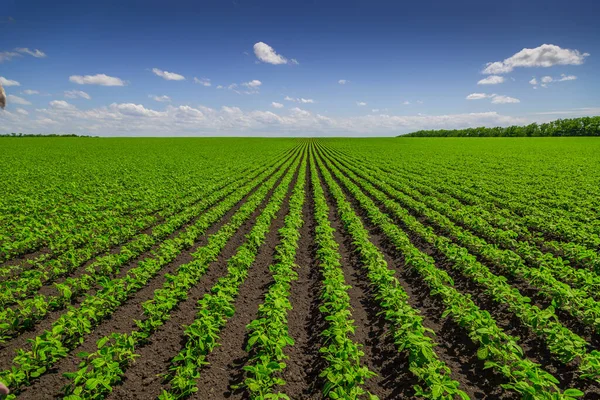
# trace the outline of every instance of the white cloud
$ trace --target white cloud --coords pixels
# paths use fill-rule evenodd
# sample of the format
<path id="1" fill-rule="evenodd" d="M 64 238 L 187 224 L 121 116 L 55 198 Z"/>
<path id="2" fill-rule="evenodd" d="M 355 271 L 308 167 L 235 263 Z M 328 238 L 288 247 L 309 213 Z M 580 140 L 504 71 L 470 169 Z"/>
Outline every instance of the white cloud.
<path id="1" fill-rule="evenodd" d="M 17 108 L 16 111 L 18 114 L 25 115 L 29 115 L 29 112 L 24 109 L 20 108 Z"/>
<path id="2" fill-rule="evenodd" d="M 65 103 L 55 103 L 46 109 L 37 110 L 32 119 L 5 111 L 0 114 L 0 125 L 9 131 L 49 133 L 56 132 L 78 132 L 97 135 L 140 136 L 208 136 L 231 135 L 244 136 L 248 135 L 271 136 L 292 135 L 349 136 L 395 135 L 420 129 L 459 128 L 483 126 L 502 126 L 529 123 L 531 119 L 511 117 L 492 112 L 445 115 L 423 115 L 399 116 L 382 113 L 351 117 L 328 117 L 295 107 L 286 111 L 282 109 L 282 116 L 269 111 L 244 111 L 237 107 L 224 106 L 218 109 L 201 106 L 196 107 L 186 106 L 175 107 L 168 105 L 164 111 L 153 110 L 138 104 L 128 103 L 120 104 L 114 103 L 104 107 L 82 110 Z"/>
<path id="3" fill-rule="evenodd" d="M 70 99 L 81 98 L 89 100 L 91 99 L 91 96 L 87 93 L 83 91 L 73 90 L 69 91 L 65 91 L 64 94 L 65 97 Z"/>
<path id="4" fill-rule="evenodd" d="M 374 113 L 376 113 L 380 111 L 379 109 L 372 109 L 371 111 Z"/>
<path id="5" fill-rule="evenodd" d="M 561 73 L 561 78 L 556 81 L 562 82 L 560 81 L 567 81 L 576 80 L 577 78 L 576 76 L 572 75 L 566 76 L 568 75 L 562 74 Z"/>
<path id="6" fill-rule="evenodd" d="M 349 81 L 344 79 L 340 79 L 339 81 L 338 79 L 338 83 L 341 85 L 345 85 L 345 84 L 349 83 Z"/>
<path id="7" fill-rule="evenodd" d="M 75 110 L 76 108 L 75 106 L 63 100 L 54 100 L 49 103 L 49 104 L 52 108 L 56 109 L 69 110 Z"/>
<path id="8" fill-rule="evenodd" d="M 537 77 L 534 77 L 528 82 L 532 85 L 537 85 L 538 83 L 537 79 L 535 78 Z"/>
<path id="9" fill-rule="evenodd" d="M 314 104 L 316 101 L 314 99 L 298 98 L 293 98 L 289 96 L 285 96 L 284 100 L 292 102 L 296 102 L 304 104 Z"/>
<path id="10" fill-rule="evenodd" d="M 71 82 L 83 85 L 84 84 L 96 85 L 107 86 L 124 86 L 125 82 L 120 79 L 120 78 L 108 76 L 104 74 L 98 74 L 94 75 L 87 75 L 83 76 L 75 75 L 68 77 Z"/>
<path id="11" fill-rule="evenodd" d="M 410 101 L 407 100 L 402 103 L 404 105 L 410 105 Z"/>
<path id="12" fill-rule="evenodd" d="M 254 89 L 259 88 L 262 84 L 262 82 L 258 80 L 253 80 L 248 82 L 242 83 L 243 86 Z"/>
<path id="13" fill-rule="evenodd" d="M 261 62 L 276 65 L 287 64 L 289 63 L 294 64 L 298 64 L 297 60 L 293 59 L 289 62 L 283 55 L 277 54 L 273 48 L 267 44 L 263 42 L 259 42 L 254 45 L 253 49 L 256 56 Z"/>
<path id="14" fill-rule="evenodd" d="M 0 63 L 3 63 L 5 61 L 10 61 L 16 57 L 22 57 L 23 53 L 37 58 L 42 58 L 47 57 L 45 53 L 37 49 L 33 50 L 26 48 L 18 48 L 13 51 L 6 51 L 0 52 Z"/>
<path id="15" fill-rule="evenodd" d="M 0 52 L 0 63 L 3 63 L 4 61 L 8 61 L 12 60 L 12 58 L 21 56 L 19 53 L 15 52 L 3 51 L 5 52 Z"/>
<path id="16" fill-rule="evenodd" d="M 422 104 L 425 103 L 421 100 L 417 100 L 416 103 L 418 104 Z"/>
<path id="17" fill-rule="evenodd" d="M 216 89 L 222 89 L 225 87 L 222 85 L 218 85 L 217 84 Z"/>
<path id="18" fill-rule="evenodd" d="M 21 93 L 28 95 L 35 95 L 40 94 L 40 92 L 36 90 L 26 89 L 28 90 L 25 90 Z"/>
<path id="19" fill-rule="evenodd" d="M 158 102 L 171 102 L 171 98 L 169 96 L 165 95 L 160 96 L 154 95 L 149 95 L 148 97 Z"/>
<path id="20" fill-rule="evenodd" d="M 476 100 L 488 98 L 495 96 L 493 94 L 477 93 L 471 93 L 465 98 L 468 100 Z"/>
<path id="21" fill-rule="evenodd" d="M 13 95 L 8 95 L 7 98 L 7 103 L 10 104 L 12 103 L 22 105 L 31 105 L 31 102 L 27 101 L 27 100 L 17 96 Z"/>
<path id="22" fill-rule="evenodd" d="M 276 102 L 273 102 L 271 103 L 272 107 L 277 108 L 279 109 L 284 107 L 284 105 L 280 103 Z"/>
<path id="23" fill-rule="evenodd" d="M 212 84 L 211 85 L 211 80 L 207 78 L 202 78 L 200 79 L 196 77 L 194 77 L 194 82 L 198 84 L 202 85 L 206 87 L 210 87 Z"/>
<path id="24" fill-rule="evenodd" d="M 1 76 L 0 77 L 0 84 L 6 87 L 15 86 L 20 86 L 20 84 L 19 82 L 14 80 L 10 80 Z"/>
<path id="25" fill-rule="evenodd" d="M 577 78 L 576 76 L 572 75 L 561 74 L 560 78 L 555 78 L 551 76 L 545 76 L 541 78 L 541 85 L 539 85 L 545 88 L 546 88 L 552 83 L 559 82 L 576 80 Z M 529 83 L 533 85 L 537 85 L 537 81 L 536 78 L 533 78 Z"/>
<path id="26" fill-rule="evenodd" d="M 355 103 L 359 106 L 365 106 L 368 104 L 365 102 L 358 102 L 358 101 Z"/>
<path id="27" fill-rule="evenodd" d="M 490 103 L 496 104 L 519 103 L 521 100 L 507 96 L 494 94 L 478 93 L 471 93 L 465 98 L 468 100 L 479 100 L 488 98 L 492 99 Z"/>
<path id="28" fill-rule="evenodd" d="M 178 81 L 185 80 L 185 76 L 175 73 L 166 71 L 158 69 L 159 68 L 153 68 L 152 71 L 154 74 L 166 80 L 171 80 Z"/>
<path id="29" fill-rule="evenodd" d="M 520 103 L 520 100 L 512 97 L 501 95 L 494 95 L 491 102 L 494 104 L 503 104 L 516 103 Z"/>
<path id="30" fill-rule="evenodd" d="M 21 53 L 30 55 L 36 58 L 45 58 L 47 55 L 43 52 L 37 49 L 31 50 L 28 48 L 17 48 L 16 51 Z"/>
<path id="31" fill-rule="evenodd" d="M 556 65 L 581 65 L 590 53 L 582 53 L 578 50 L 564 49 L 558 46 L 550 44 L 544 44 L 534 49 L 525 48 L 512 56 L 502 61 L 493 62 L 487 63 L 483 73 L 488 74 L 500 74 L 512 72 L 514 68 L 521 67 L 550 67 Z"/>
<path id="32" fill-rule="evenodd" d="M 499 84 L 504 82 L 504 77 L 496 75 L 491 75 L 477 82 L 478 85 L 492 85 Z"/>

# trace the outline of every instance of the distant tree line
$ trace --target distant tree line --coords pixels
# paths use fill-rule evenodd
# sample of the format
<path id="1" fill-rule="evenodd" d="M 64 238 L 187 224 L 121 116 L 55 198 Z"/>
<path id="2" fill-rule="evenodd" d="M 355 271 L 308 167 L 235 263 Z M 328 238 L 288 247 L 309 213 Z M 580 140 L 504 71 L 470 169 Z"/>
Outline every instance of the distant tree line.
<path id="1" fill-rule="evenodd" d="M 34 134 L 12 133 L 8 133 L 6 134 L 0 134 L 0 137 L 95 137 L 93 136 L 84 135 L 68 134 Z"/>
<path id="2" fill-rule="evenodd" d="M 539 124 L 535 123 L 523 126 L 495 127 L 491 128 L 483 127 L 471 128 L 452 130 L 423 130 L 414 132 L 400 136 L 417 137 L 549 137 L 572 136 L 600 136 L 600 116 L 594 117 L 585 117 L 569 119 L 561 119 L 546 123 Z"/>

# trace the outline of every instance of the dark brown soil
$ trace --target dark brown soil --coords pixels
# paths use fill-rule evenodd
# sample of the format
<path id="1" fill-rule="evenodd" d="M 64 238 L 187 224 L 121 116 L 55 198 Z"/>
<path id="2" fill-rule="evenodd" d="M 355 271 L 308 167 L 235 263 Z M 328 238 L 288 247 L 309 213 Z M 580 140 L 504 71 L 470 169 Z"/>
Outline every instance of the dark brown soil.
<path id="1" fill-rule="evenodd" d="M 207 358 L 209 365 L 202 369 L 198 385 L 199 389 L 192 398 L 197 399 L 220 398 L 244 398 L 244 390 L 234 388 L 243 382 L 244 377 L 242 368 L 248 360 L 248 354 L 246 350 L 248 336 L 246 326 L 257 318 L 259 305 L 264 301 L 264 296 L 273 280 L 269 267 L 274 262 L 275 248 L 279 243 L 279 230 L 283 227 L 285 217 L 289 211 L 290 188 L 294 188 L 297 178 L 297 174 L 292 182 L 280 209 L 271 224 L 269 232 L 254 261 L 235 301 L 235 314 L 228 322 L 221 334 L 219 341 L 221 345 L 212 351 Z"/>
<path id="2" fill-rule="evenodd" d="M 62 376 L 62 373 L 76 371 L 80 359 L 75 355 L 81 352 L 94 352 L 97 340 L 113 332 L 128 332 L 136 328 L 134 320 L 143 317 L 141 304 L 153 297 L 154 290 L 161 288 L 165 280 L 165 274 L 172 274 L 178 266 L 193 260 L 191 255 L 197 247 L 205 244 L 209 234 L 216 232 L 233 214 L 244 202 L 247 196 L 228 212 L 220 222 L 211 227 L 207 233 L 200 238 L 198 243 L 194 247 L 179 254 L 175 261 L 163 268 L 160 273 L 132 298 L 126 302 L 108 319 L 104 321 L 86 337 L 83 344 L 69 353 L 68 357 L 59 361 L 50 371 L 41 377 L 29 387 L 25 388 L 21 395 L 22 398 L 40 399 L 53 398 L 60 395 L 61 388 L 68 383 L 68 379 Z M 251 227 L 257 214 L 253 214 L 251 218 L 244 226 L 247 231 L 239 230 L 230 241 L 232 254 L 243 241 L 244 235 Z M 180 348 L 180 342 L 172 342 L 177 348 L 175 355 Z M 166 372 L 170 357 L 166 362 L 165 367 L 161 372 Z M 194 318 L 193 313 L 187 313 L 191 318 L 190 323 Z M 273 188 L 266 197 L 270 198 Z M 256 210 L 262 210 L 265 203 Z M 182 333 L 181 325 L 177 326 Z"/>
<path id="3" fill-rule="evenodd" d="M 435 338 L 437 343 L 436 352 L 442 361 L 448 365 L 452 372 L 452 378 L 460 383 L 460 387 L 473 398 L 482 399 L 516 399 L 517 397 L 510 393 L 501 389 L 500 384 L 507 383 L 503 378 L 490 369 L 483 369 L 484 363 L 477 358 L 476 353 L 478 346 L 471 341 L 465 330 L 459 327 L 449 318 L 442 318 L 441 314 L 445 308 L 441 300 L 429 294 L 429 289 L 423 280 L 413 272 L 404 268 L 404 258 L 387 239 L 383 233 L 369 221 L 359 203 L 354 199 L 340 182 L 334 177 L 344 192 L 370 234 L 370 239 L 383 253 L 389 266 L 393 268 L 398 272 L 397 276 L 409 297 L 409 304 L 414 308 L 420 310 L 424 326 L 433 330 L 436 334 Z"/>
<path id="4" fill-rule="evenodd" d="M 362 266 L 351 238 L 338 217 L 337 208 L 327 188 L 323 187 L 327 196 L 330 211 L 329 216 L 332 226 L 335 230 L 334 234 L 336 241 L 339 245 L 342 267 L 347 285 L 351 286 L 348 292 L 352 309 L 352 317 L 355 321 L 356 328 L 354 341 L 362 345 L 365 355 L 360 362 L 378 375 L 367 380 L 363 388 L 381 399 L 392 399 L 400 397 L 409 397 L 414 394 L 412 387 L 417 381 L 408 369 L 408 358 L 396 350 L 393 339 L 385 325 L 385 320 L 383 316 L 377 314 L 381 309 L 376 302 L 369 288 L 366 273 Z"/>
<path id="5" fill-rule="evenodd" d="M 296 344 L 285 348 L 285 354 L 290 358 L 285 361 L 287 365 L 281 377 L 287 382 L 281 390 L 292 399 L 316 399 L 321 398 L 321 392 L 317 382 L 322 363 L 318 351 L 319 347 L 318 328 L 324 324 L 318 309 L 321 276 L 316 258 L 316 245 L 314 239 L 315 220 L 314 215 L 314 207 L 309 170 L 307 174 L 306 198 L 303 208 L 303 217 L 304 223 L 301 229 L 296 258 L 298 280 L 294 281 L 291 286 L 290 301 L 293 307 L 288 314 L 288 333 L 294 340 Z"/>

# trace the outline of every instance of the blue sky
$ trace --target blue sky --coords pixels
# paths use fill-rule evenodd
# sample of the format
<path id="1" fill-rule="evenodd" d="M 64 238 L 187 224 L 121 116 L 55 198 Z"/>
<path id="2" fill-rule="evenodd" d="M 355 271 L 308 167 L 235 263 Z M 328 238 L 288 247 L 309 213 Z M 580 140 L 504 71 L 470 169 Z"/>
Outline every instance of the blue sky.
<path id="1" fill-rule="evenodd" d="M 0 15 L 0 80 L 9 96 L 7 109 L 0 111 L 0 131 L 89 133 L 99 135 L 393 135 L 418 129 L 517 124 L 600 113 L 600 62 L 600 29 L 597 24 L 600 6 L 596 1 L 509 1 L 504 3 L 473 1 L 214 1 L 73 1 L 3 0 Z M 477 84 L 485 78 L 496 84 Z"/>

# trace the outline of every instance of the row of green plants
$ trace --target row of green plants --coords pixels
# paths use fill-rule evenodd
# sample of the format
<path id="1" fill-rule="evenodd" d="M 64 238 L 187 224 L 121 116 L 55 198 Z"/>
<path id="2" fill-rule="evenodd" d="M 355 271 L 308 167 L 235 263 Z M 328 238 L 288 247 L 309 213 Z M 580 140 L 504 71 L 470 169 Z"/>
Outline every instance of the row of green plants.
<path id="1" fill-rule="evenodd" d="M 520 225 L 526 224 L 532 232 L 548 240 L 558 239 L 568 242 L 576 242 L 593 250 L 597 250 L 600 236 L 600 221 L 597 217 L 600 193 L 594 179 L 593 163 L 585 163 L 585 158 L 594 157 L 587 148 L 574 147 L 575 143 L 521 143 L 508 149 L 509 142 L 457 143 L 456 149 L 463 149 L 459 154 L 453 154 L 452 147 L 446 142 L 442 153 L 433 157 L 417 158 L 417 154 L 405 153 L 403 158 L 395 158 L 394 145 L 387 148 L 373 148 L 370 152 L 348 147 L 345 152 L 354 155 L 411 180 L 441 190 L 448 188 L 462 201 L 475 205 L 480 203 L 496 214 L 507 220 L 520 221 Z M 430 143 L 430 147 L 434 147 L 435 143 Z"/>
<path id="2" fill-rule="evenodd" d="M 423 320 L 418 311 L 411 307 L 408 301 L 408 296 L 395 276 L 395 271 L 389 268 L 383 255 L 370 240 L 368 231 L 363 226 L 361 221 L 345 198 L 342 192 L 334 183 L 322 165 L 319 165 L 337 205 L 337 211 L 346 230 L 350 235 L 363 266 L 367 272 L 367 276 L 377 302 L 393 336 L 395 345 L 400 352 L 407 351 L 410 371 L 419 379 L 423 386 L 415 385 L 415 396 L 426 399 L 451 400 L 456 398 L 469 399 L 468 395 L 459 388 L 459 383 L 452 379 L 450 369 L 444 362 L 440 360 L 434 349 L 435 344 L 430 336 L 434 335 L 434 331 L 423 326 Z"/>
<path id="3" fill-rule="evenodd" d="M 379 398 L 363 388 L 366 380 L 377 375 L 361 363 L 361 359 L 364 355 L 361 344 L 356 343 L 353 338 L 356 327 L 352 318 L 350 299 L 348 290 L 352 287 L 346 284 L 341 262 L 341 257 L 338 250 L 339 246 L 335 239 L 334 230 L 329 220 L 329 208 L 319 179 L 314 160 L 311 157 L 311 177 L 313 192 L 316 225 L 315 230 L 316 256 L 320 266 L 322 279 L 319 310 L 324 316 L 326 329 L 321 332 L 322 342 L 319 351 L 325 362 L 325 367 L 319 376 L 324 380 L 323 389 L 324 396 L 331 399 L 355 399 L 366 397 L 373 399 Z"/>
<path id="4" fill-rule="evenodd" d="M 445 174 L 443 178 L 434 173 L 424 175 L 422 168 L 410 174 L 411 179 L 424 180 L 424 183 L 441 190 L 446 185 L 452 186 L 454 193 L 458 192 L 462 199 L 470 199 L 474 205 L 482 204 L 495 213 L 505 218 L 510 219 L 522 226 L 526 227 L 532 232 L 539 235 L 546 240 L 558 239 L 565 242 L 573 242 L 592 250 L 596 250 L 600 245 L 600 223 L 597 218 L 598 203 L 592 203 L 585 207 L 580 205 L 590 197 L 588 192 L 572 197 L 553 188 L 552 192 L 546 191 L 543 187 L 535 191 L 533 196 L 514 183 L 515 177 L 507 176 L 507 169 L 498 167 L 497 174 L 478 174 L 477 179 L 485 182 L 475 184 L 471 187 L 465 183 L 465 169 L 449 166 L 441 163 L 437 168 L 444 168 Z M 406 174 L 406 169 L 400 169 L 399 174 Z M 550 194 L 550 200 L 543 199 Z M 388 167 L 397 168 L 393 164 Z"/>
<path id="5" fill-rule="evenodd" d="M 213 191 L 216 187 L 206 192 L 203 200 L 179 214 L 167 219 L 161 224 L 154 227 L 150 235 L 143 234 L 122 247 L 119 252 L 107 255 L 98 259 L 86 267 L 86 272 L 75 278 L 70 277 L 61 283 L 54 283 L 57 290 L 57 295 L 47 295 L 39 294 L 30 299 L 19 301 L 17 307 L 4 309 L 0 314 L 0 342 L 17 335 L 45 317 L 49 312 L 62 309 L 79 296 L 87 291 L 101 280 L 119 273 L 122 267 L 150 249 L 154 246 L 197 217 L 204 211 L 236 191 L 245 193 L 274 171 L 271 169 L 279 166 L 263 166 L 254 173 L 247 177 L 250 181 L 238 179 L 220 189 Z"/>
<path id="6" fill-rule="evenodd" d="M 237 149 L 217 149 L 206 146 L 191 154 L 184 154 L 182 159 L 163 157 L 171 150 L 169 145 L 153 149 L 151 143 L 145 143 L 146 152 L 136 152 L 126 146 L 117 145 L 115 149 L 111 143 L 79 143 L 83 148 L 78 151 L 68 144 L 50 143 L 47 149 L 28 146 L 26 153 L 11 153 L 12 147 L 8 145 L 4 154 L 6 163 L 0 190 L 3 194 L 0 204 L 0 262 L 22 255 L 29 259 L 30 253 L 40 250 L 44 253 L 50 254 L 74 248 L 89 242 L 96 235 L 117 224 L 109 224 L 109 220 L 118 220 L 120 225 L 127 225 L 128 219 L 135 219 L 151 211 L 156 211 L 179 201 L 185 196 L 194 196 L 196 186 L 224 172 L 235 173 L 241 167 L 267 160 L 277 153 L 289 150 L 280 148 L 268 149 L 263 153 L 251 152 L 247 155 Z M 231 162 L 231 151 L 237 152 L 236 163 Z M 96 225 L 102 225 L 104 230 L 90 228 Z"/>
<path id="7" fill-rule="evenodd" d="M 265 295 L 263 303 L 259 306 L 257 318 L 247 325 L 248 337 L 246 349 L 249 355 L 248 360 L 243 368 L 245 372 L 245 378 L 243 384 L 252 400 L 289 399 L 286 395 L 277 388 L 286 384 L 280 373 L 285 369 L 287 357 L 285 353 L 286 346 L 294 345 L 294 339 L 289 335 L 288 326 L 288 312 L 293 308 L 290 299 L 291 283 L 298 279 L 295 260 L 301 229 L 304 223 L 302 214 L 305 198 L 306 164 L 304 160 L 298 172 L 297 181 L 289 201 L 289 212 L 285 218 L 284 225 L 279 231 L 281 239 L 275 250 L 275 262 L 268 267 L 274 280 Z"/>
<path id="8" fill-rule="evenodd" d="M 61 240 L 62 246 L 53 246 L 47 251 L 35 257 L 27 258 L 17 263 L 10 263 L 0 268 L 0 280 L 4 281 L 12 277 L 23 277 L 23 272 L 33 268 L 38 269 L 58 269 L 66 263 L 76 264 L 72 268 L 76 267 L 113 246 L 132 240 L 133 234 L 137 234 L 162 222 L 167 218 L 177 214 L 192 206 L 203 198 L 205 194 L 234 182 L 238 176 L 244 176 L 252 171 L 252 167 L 247 167 L 243 165 L 236 165 L 230 170 L 225 170 L 210 179 L 204 180 L 189 188 L 189 193 L 174 201 L 170 201 L 165 205 L 162 194 L 156 195 L 157 199 L 163 200 L 155 202 L 145 209 L 138 209 L 135 216 L 130 214 L 117 217 L 103 218 L 98 221 L 86 221 L 87 225 L 74 233 L 66 230 L 56 238 Z M 264 162 L 264 165 L 269 165 L 276 161 Z M 79 240 L 73 240 L 73 234 L 77 236 Z M 97 216 L 96 213 L 89 213 L 93 216 Z"/>
<path id="9" fill-rule="evenodd" d="M 197 382 L 202 367 L 208 364 L 207 357 L 219 343 L 219 335 L 229 319 L 235 314 L 235 302 L 241 286 L 245 280 L 252 265 L 270 229 L 273 220 L 280 209 L 289 189 L 294 174 L 291 170 L 274 191 L 268 204 L 256 219 L 255 224 L 247 235 L 244 243 L 236 250 L 236 254 L 227 261 L 227 274 L 220 278 L 210 291 L 198 301 L 196 318 L 193 323 L 185 328 L 184 333 L 185 344 L 181 351 L 171 361 L 171 365 L 167 378 L 169 387 L 160 394 L 159 399 L 165 400 L 186 398 L 197 391 Z M 303 164 L 306 158 L 303 154 Z"/>
<path id="10" fill-rule="evenodd" d="M 138 355 L 135 350 L 144 345 L 154 332 L 170 319 L 171 313 L 179 304 L 187 299 L 189 290 L 200 281 L 209 267 L 217 258 L 227 243 L 239 228 L 246 222 L 265 199 L 272 186 L 276 181 L 274 176 L 271 181 L 265 183 L 238 209 L 229 222 L 208 238 L 206 245 L 198 248 L 192 254 L 193 260 L 178 267 L 177 271 L 167 279 L 162 288 L 155 291 L 153 298 L 142 305 L 145 318 L 137 322 L 138 328 L 128 333 L 114 333 L 98 341 L 98 350 L 90 354 L 79 354 L 83 359 L 79 366 L 78 371 L 66 374 L 71 380 L 64 390 L 67 399 L 100 399 L 111 391 L 113 386 L 121 381 L 129 365 Z M 291 169 L 287 177 L 281 183 L 284 187 L 289 181 L 292 173 Z M 291 168 L 296 167 L 297 161 Z"/>
<path id="11" fill-rule="evenodd" d="M 244 198 L 245 194 L 237 192 L 206 212 L 184 231 L 173 238 L 164 240 L 158 248 L 152 251 L 152 255 L 142 260 L 122 278 L 105 279 L 100 283 L 101 289 L 92 296 L 87 297 L 76 309 L 72 307 L 55 321 L 50 328 L 30 341 L 32 350 L 19 349 L 10 369 L 0 372 L 0 379 L 15 392 L 44 373 L 59 360 L 67 356 L 68 352 L 84 341 L 86 335 L 103 320 L 110 316 L 123 303 L 142 288 L 168 264 L 174 260 L 180 252 L 193 246 L 197 239 L 211 226 L 218 221 L 236 204 Z M 267 182 L 272 185 L 284 172 L 283 168 Z M 289 160 L 286 165 L 291 164 L 293 160 Z"/>
<path id="12" fill-rule="evenodd" d="M 600 256 L 596 251 L 577 243 L 554 240 L 548 240 L 542 235 L 530 231 L 524 223 L 519 223 L 521 217 L 514 214 L 506 214 L 506 210 L 499 211 L 496 207 L 490 205 L 473 196 L 466 193 L 461 193 L 459 187 L 451 185 L 445 182 L 436 182 L 434 187 L 430 182 L 420 182 L 418 177 L 412 176 L 408 177 L 402 173 L 394 173 L 382 166 L 376 168 L 392 177 L 397 184 L 397 188 L 404 191 L 415 199 L 420 198 L 431 201 L 438 206 L 459 213 L 462 218 L 484 219 L 491 226 L 507 231 L 501 234 L 502 240 L 513 244 L 518 240 L 534 243 L 540 250 L 550 252 L 559 257 L 565 257 L 575 264 L 591 270 L 596 273 L 600 272 Z M 576 275 L 571 278 L 574 282 L 587 286 L 588 276 L 584 271 L 582 276 L 576 276 L 581 273 L 574 270 Z M 541 256 L 540 251 L 532 248 L 536 256 Z M 479 227 L 482 222 L 473 222 L 472 226 Z M 412 187 L 421 192 L 420 196 Z M 524 250 L 531 249 L 528 245 Z M 400 189 L 400 182 L 404 183 Z M 579 214 L 573 212 L 574 216 Z"/>
<path id="13" fill-rule="evenodd" d="M 579 367 L 582 377 L 598 380 L 600 376 L 600 351 L 587 352 L 588 343 L 582 338 L 571 331 L 560 323 L 554 311 L 555 307 L 550 306 L 543 310 L 530 304 L 530 299 L 524 296 L 515 288 L 506 283 L 506 278 L 492 273 L 464 248 L 457 245 L 447 238 L 435 234 L 431 228 L 423 226 L 419 221 L 385 194 L 375 188 L 366 180 L 359 178 L 347 169 L 344 173 L 359 184 L 363 190 L 380 202 L 394 215 L 401 220 L 404 226 L 418 237 L 433 246 L 452 262 L 452 266 L 468 278 L 485 288 L 485 292 L 496 301 L 503 304 L 520 319 L 522 323 L 544 339 L 549 350 L 564 363 L 568 363 L 576 359 L 579 360 Z M 541 271 L 533 283 L 538 284 L 545 276 Z M 430 214 L 427 218 L 435 219 L 435 224 L 442 223 Z"/>
<path id="14" fill-rule="evenodd" d="M 427 196 L 420 196 L 409 188 L 400 180 L 380 172 L 366 173 L 367 169 L 375 172 L 375 168 L 362 164 L 356 167 L 338 156 L 337 160 L 355 173 L 370 181 L 405 207 L 425 218 L 470 251 L 511 275 L 520 277 L 537 289 L 552 301 L 553 306 L 564 310 L 596 330 L 600 330 L 600 304 L 593 299 L 594 289 L 600 288 L 600 277 L 588 271 L 574 268 L 549 254 L 544 254 L 527 242 L 519 242 L 511 238 L 503 231 L 495 229 L 480 218 L 468 215 Z M 483 237 L 492 237 L 492 245 L 479 237 L 472 234 L 461 226 L 465 227 L 472 231 L 481 233 Z M 561 281 L 572 283 L 575 279 L 584 288 L 576 290 Z M 516 251 L 499 249 L 497 244 L 517 250 Z M 448 217 L 460 222 L 460 226 L 455 225 Z M 433 206 L 431 210 L 425 204 Z M 526 260 L 531 266 L 525 265 Z M 444 215 L 439 214 L 440 209 Z"/>
<path id="15" fill-rule="evenodd" d="M 432 295 L 440 298 L 446 307 L 442 316 L 451 318 L 460 326 L 464 328 L 473 342 L 479 345 L 477 356 L 485 361 L 484 368 L 492 368 L 505 377 L 508 382 L 502 385 L 503 388 L 517 392 L 525 399 L 570 399 L 581 397 L 584 393 L 577 389 L 560 390 L 558 386 L 559 381 L 551 374 L 543 369 L 537 364 L 526 358 L 522 349 L 517 343 L 517 339 L 505 333 L 496 323 L 489 312 L 480 309 L 471 299 L 454 288 L 452 279 L 446 272 L 436 267 L 434 259 L 422 252 L 413 245 L 405 232 L 400 229 L 388 215 L 381 212 L 375 203 L 347 178 L 333 168 L 335 177 L 340 180 L 364 210 L 370 222 L 379 228 L 402 255 L 405 265 L 409 268 L 414 269 L 428 286 Z M 329 176 L 332 187 L 341 190 L 336 182 Z M 323 170 L 325 177 L 329 174 L 328 170 Z"/>
<path id="16" fill-rule="evenodd" d="M 596 275 L 600 270 L 600 254 L 577 243 L 547 240 L 542 236 L 531 233 L 526 226 L 516 223 L 519 217 L 514 215 L 507 217 L 493 210 L 489 211 L 470 196 L 468 206 L 442 191 L 454 193 L 458 190 L 453 186 L 443 182 L 436 182 L 435 186 L 419 182 L 417 177 L 392 172 L 383 166 L 362 162 L 345 154 L 327 149 L 330 154 L 337 159 L 342 159 L 368 169 L 380 173 L 388 179 L 387 183 L 410 196 L 416 201 L 425 203 L 432 208 L 450 217 L 464 227 L 481 234 L 493 243 L 517 251 L 519 256 L 511 252 L 506 253 L 509 259 L 521 257 L 530 264 L 550 269 L 555 277 L 585 291 L 587 296 L 596 297 L 600 286 L 600 278 Z M 565 257 L 573 264 L 583 268 L 573 268 L 560 258 Z"/>
<path id="17" fill-rule="evenodd" d="M 113 227 L 102 235 L 97 235 L 88 245 L 78 248 L 72 248 L 54 259 L 43 262 L 38 262 L 30 269 L 21 272 L 13 278 L 0 283 L 0 305 L 6 306 L 30 295 L 43 286 L 50 283 L 63 276 L 70 274 L 95 256 L 126 240 L 134 240 L 142 235 L 141 231 L 149 228 L 159 220 L 155 215 L 147 215 L 140 219 L 125 224 L 117 220 L 108 220 Z M 217 188 L 209 186 L 215 181 L 211 181 L 202 187 L 201 193 L 206 194 Z M 92 224 L 90 230 L 103 229 Z M 227 176 L 219 176 L 216 182 L 222 181 Z M 83 237 L 89 236 L 88 231 L 82 233 Z M 193 203 L 187 207 L 194 209 Z"/>

